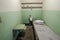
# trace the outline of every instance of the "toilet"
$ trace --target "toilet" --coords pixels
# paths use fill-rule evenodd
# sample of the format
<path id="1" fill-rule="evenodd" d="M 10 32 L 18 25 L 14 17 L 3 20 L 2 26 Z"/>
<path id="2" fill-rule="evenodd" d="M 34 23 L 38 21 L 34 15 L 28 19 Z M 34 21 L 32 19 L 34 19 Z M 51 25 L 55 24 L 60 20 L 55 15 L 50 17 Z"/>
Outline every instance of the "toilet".
<path id="1" fill-rule="evenodd" d="M 43 25 L 44 23 L 44 21 L 42 20 L 35 20 L 34 23 L 35 24 Z"/>

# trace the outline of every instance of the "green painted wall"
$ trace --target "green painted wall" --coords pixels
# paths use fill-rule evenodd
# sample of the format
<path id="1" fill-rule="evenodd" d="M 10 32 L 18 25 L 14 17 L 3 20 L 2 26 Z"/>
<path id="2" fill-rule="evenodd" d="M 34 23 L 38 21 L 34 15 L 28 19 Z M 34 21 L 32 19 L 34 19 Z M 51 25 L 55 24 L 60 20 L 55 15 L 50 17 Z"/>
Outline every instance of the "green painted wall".
<path id="1" fill-rule="evenodd" d="M 44 10 L 43 13 L 43 18 L 45 22 L 54 32 L 60 36 L 60 11 L 47 10 Z"/>
<path id="2" fill-rule="evenodd" d="M 13 36 L 12 31 L 15 26 L 20 23 L 21 23 L 21 15 L 20 11 L 15 11 L 17 12 L 0 12 L 0 15 L 2 19 L 2 23 L 0 23 L 0 40 L 12 40 L 13 38 Z"/>
<path id="3" fill-rule="evenodd" d="M 37 19 L 41 19 L 42 15 L 41 16 L 42 10 L 36 9 L 38 10 L 31 10 L 23 9 L 21 10 L 23 23 L 29 23 L 28 19 L 30 14 L 31 15 L 32 15 L 34 20 Z"/>

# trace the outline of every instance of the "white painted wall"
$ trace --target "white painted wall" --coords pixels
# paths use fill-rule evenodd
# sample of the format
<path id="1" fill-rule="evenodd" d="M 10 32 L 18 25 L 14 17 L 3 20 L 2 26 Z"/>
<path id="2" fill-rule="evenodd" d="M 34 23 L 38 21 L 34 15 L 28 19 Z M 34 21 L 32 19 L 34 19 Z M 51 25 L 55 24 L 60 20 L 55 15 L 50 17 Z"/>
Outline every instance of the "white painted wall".
<path id="1" fill-rule="evenodd" d="M 0 40 L 13 40 L 13 29 L 17 24 L 21 23 L 21 11 L 20 13 L 21 9 L 21 5 L 20 7 L 21 3 L 20 5 L 20 0 L 0 0 L 0 15 L 2 23 L 0 23 Z"/>
<path id="2" fill-rule="evenodd" d="M 43 9 L 48 10 L 60 10 L 60 0 L 45 0 L 43 1 L 44 5 L 43 3 Z"/>
<path id="3" fill-rule="evenodd" d="M 20 0 L 0 0 L 0 12 L 12 11 L 17 11 L 21 9 L 20 2 Z"/>

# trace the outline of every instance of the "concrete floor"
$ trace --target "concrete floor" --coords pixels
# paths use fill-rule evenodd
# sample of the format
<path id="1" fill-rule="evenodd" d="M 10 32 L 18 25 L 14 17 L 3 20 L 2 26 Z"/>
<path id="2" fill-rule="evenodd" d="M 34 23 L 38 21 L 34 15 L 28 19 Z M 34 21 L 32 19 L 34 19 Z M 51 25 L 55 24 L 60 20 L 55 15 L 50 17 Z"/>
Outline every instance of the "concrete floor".
<path id="1" fill-rule="evenodd" d="M 37 35 L 39 39 L 40 40 L 60 40 L 60 37 L 53 32 L 50 28 L 45 25 L 41 25 L 37 24 L 38 25 L 34 24 L 34 27 Z"/>
<path id="2" fill-rule="evenodd" d="M 25 32 L 25 36 L 21 39 L 24 40 L 34 40 L 33 29 L 32 31 L 32 26 L 26 26 L 27 28 Z"/>

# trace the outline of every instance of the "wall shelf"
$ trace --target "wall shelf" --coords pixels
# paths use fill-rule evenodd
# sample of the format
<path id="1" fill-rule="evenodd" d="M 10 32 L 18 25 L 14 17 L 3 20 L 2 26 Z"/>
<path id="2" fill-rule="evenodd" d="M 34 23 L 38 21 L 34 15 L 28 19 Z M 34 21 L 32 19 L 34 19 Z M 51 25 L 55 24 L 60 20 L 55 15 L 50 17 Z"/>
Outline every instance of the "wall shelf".
<path id="1" fill-rule="evenodd" d="M 43 8 L 41 7 L 21 7 L 24 9 L 28 9 L 39 8 Z"/>
<path id="2" fill-rule="evenodd" d="M 21 3 L 22 5 L 22 7 L 20 8 L 25 9 L 33 9 L 38 8 L 42 8 L 42 6 L 39 6 L 43 4 L 43 2 L 32 2 L 30 3 Z"/>
<path id="3" fill-rule="evenodd" d="M 44 4 L 42 2 L 38 3 L 38 2 L 34 3 L 20 3 L 23 4 Z"/>

